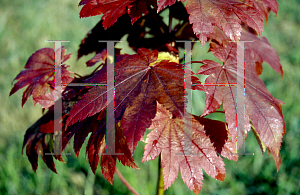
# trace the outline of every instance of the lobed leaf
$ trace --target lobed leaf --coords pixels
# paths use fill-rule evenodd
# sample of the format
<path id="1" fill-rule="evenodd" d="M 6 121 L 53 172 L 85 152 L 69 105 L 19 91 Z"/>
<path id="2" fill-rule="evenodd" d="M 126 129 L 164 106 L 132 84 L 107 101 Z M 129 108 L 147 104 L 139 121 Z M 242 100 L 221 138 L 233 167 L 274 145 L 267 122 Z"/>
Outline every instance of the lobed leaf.
<path id="1" fill-rule="evenodd" d="M 93 172 L 95 173 L 101 156 L 101 167 L 103 176 L 112 184 L 115 171 L 116 161 L 117 158 L 124 165 L 134 168 L 138 168 L 134 162 L 127 144 L 123 135 L 122 130 L 119 125 L 115 125 L 115 143 L 116 143 L 115 147 L 115 151 L 109 151 L 112 153 L 107 153 L 107 147 L 106 142 L 107 142 L 105 134 L 106 127 L 105 122 L 101 122 L 101 124 L 97 130 L 92 133 L 87 146 L 87 151 L 90 165 Z"/>
<path id="2" fill-rule="evenodd" d="M 256 70 L 256 62 L 261 59 L 250 50 L 245 50 L 245 57 L 245 126 L 246 124 L 245 132 L 250 129 L 250 119 L 256 131 L 260 135 L 261 139 L 270 150 L 276 163 L 278 170 L 280 165 L 280 157 L 279 152 L 283 134 L 285 133 L 285 124 L 282 113 L 282 107 L 283 102 L 273 97 L 266 88 L 263 82 L 259 77 Z M 206 105 L 203 116 L 213 112 L 223 103 L 223 108 L 225 112 L 226 121 L 228 122 L 230 136 L 235 144 L 237 135 L 236 126 L 236 118 L 237 114 L 236 105 L 236 86 L 232 85 L 227 86 L 223 84 L 232 84 L 237 83 L 237 77 L 244 77 L 244 75 L 237 75 L 237 66 L 236 62 L 237 50 L 237 44 L 232 42 L 223 42 L 223 44 L 219 44 L 212 42 L 210 51 L 211 50 L 216 57 L 223 62 L 223 65 L 210 60 L 202 60 L 203 65 L 199 70 L 197 74 L 211 75 L 204 82 L 214 84 L 205 87 L 206 91 Z M 241 146 L 237 146 L 238 149 Z"/>
<path id="3" fill-rule="evenodd" d="M 202 186 L 203 174 L 202 169 L 204 169 L 208 175 L 219 180 L 224 180 L 225 174 L 224 164 L 221 158 L 218 156 L 217 151 L 221 152 L 230 158 L 226 152 L 233 152 L 234 145 L 228 141 L 226 124 L 221 122 L 214 121 L 209 119 L 201 118 L 189 115 L 192 121 L 192 126 L 185 126 L 183 117 L 172 118 L 171 113 L 158 103 L 158 111 L 151 125 L 150 129 L 153 129 L 147 136 L 145 149 L 142 162 L 143 162 L 156 158 L 160 153 L 164 177 L 164 190 L 171 186 L 171 185 L 178 176 L 178 168 L 180 167 L 182 178 L 189 188 L 196 194 L 198 194 Z M 187 141 L 191 142 L 192 150 L 192 154 L 187 153 L 185 149 L 185 145 Z M 215 135 L 216 131 L 220 131 L 220 135 Z"/>
<path id="4" fill-rule="evenodd" d="M 150 121 L 155 115 L 155 100 L 163 104 L 167 109 L 171 111 L 174 116 L 183 115 L 184 105 L 184 65 L 166 60 L 160 60 L 156 61 L 158 56 L 158 52 L 145 49 L 139 49 L 138 54 L 132 55 L 121 55 L 117 56 L 115 64 L 115 95 L 114 99 L 107 100 L 107 90 L 114 90 L 114 89 L 109 89 L 105 86 L 96 86 L 91 88 L 73 108 L 70 112 L 66 121 L 66 127 L 74 125 L 77 121 L 81 121 L 100 112 L 106 108 L 109 103 L 115 102 L 115 118 L 122 118 L 122 126 L 129 148 L 133 152 L 140 138 L 144 133 L 146 128 L 150 126 Z M 196 76 L 191 78 L 197 81 Z"/>
<path id="5" fill-rule="evenodd" d="M 84 5 L 81 10 L 80 13 L 80 17 L 88 17 L 103 14 L 102 21 L 103 19 L 103 27 L 106 29 L 113 25 L 118 19 L 120 17 L 126 13 L 127 12 L 131 19 L 132 24 L 139 18 L 143 15 L 144 15 L 148 14 L 148 10 L 152 5 L 155 9 L 157 7 L 157 3 L 156 0 L 116 0 L 112 1 L 106 0 L 80 0 L 82 1 L 78 4 L 80 5 Z"/>
<path id="6" fill-rule="evenodd" d="M 261 14 L 254 8 L 240 1 L 236 0 L 188 0 L 186 6 L 187 10 L 190 15 L 189 19 L 193 26 L 194 32 L 200 40 L 203 46 L 212 32 L 213 32 L 214 26 L 216 26 L 224 31 L 225 34 L 232 40 L 238 41 L 240 38 L 242 29 L 241 24 L 242 20 L 244 22 L 254 29 L 261 35 L 263 28 L 263 20 Z"/>
<path id="7" fill-rule="evenodd" d="M 263 0 L 265 1 L 258 0 L 247 0 L 244 2 L 246 2 L 253 6 L 260 12 L 264 15 L 264 19 L 265 18 L 267 22 L 268 20 L 269 10 L 273 11 L 277 16 L 278 8 L 278 4 L 276 0 Z"/>
<path id="8" fill-rule="evenodd" d="M 53 48 L 42 48 L 31 55 L 27 62 L 25 66 L 25 70 L 21 71 L 14 80 L 17 80 L 16 84 L 15 84 L 10 93 L 10 95 L 14 94 L 15 92 L 24 87 L 28 86 L 24 92 L 23 91 L 22 106 L 23 106 L 32 94 L 34 102 L 39 102 L 42 106 L 47 108 L 51 106 L 49 100 L 51 95 L 45 95 L 48 91 L 52 92 L 54 89 L 54 76 L 55 68 L 54 70 L 55 64 L 55 54 Z M 63 64 L 61 73 L 62 77 L 62 83 L 69 83 L 74 79 L 69 75 L 73 72 L 68 71 L 67 66 Z M 63 47 L 64 48 L 59 48 L 56 52 L 62 52 L 61 59 L 62 64 L 71 57 L 71 54 L 65 55 L 67 50 Z M 52 106 L 54 103 L 54 98 L 52 101 Z M 63 90 L 65 88 L 62 86 Z"/>

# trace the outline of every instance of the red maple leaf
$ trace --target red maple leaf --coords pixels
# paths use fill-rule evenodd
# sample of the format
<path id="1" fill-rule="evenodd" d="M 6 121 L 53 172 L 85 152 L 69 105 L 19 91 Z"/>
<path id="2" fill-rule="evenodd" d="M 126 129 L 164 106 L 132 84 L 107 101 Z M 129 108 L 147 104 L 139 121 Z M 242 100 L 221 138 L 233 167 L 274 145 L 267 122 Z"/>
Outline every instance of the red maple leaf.
<path id="1" fill-rule="evenodd" d="M 254 42 L 245 43 L 245 49 L 247 49 L 252 51 L 256 54 L 254 55 L 259 55 L 262 59 L 264 61 L 270 65 L 273 69 L 283 77 L 283 73 L 282 66 L 280 62 L 280 59 L 278 55 L 276 50 L 271 46 L 266 37 L 262 37 L 260 38 L 253 34 L 247 31 L 243 31 L 242 33 L 241 40 L 244 41 L 252 41 Z"/>
<path id="2" fill-rule="evenodd" d="M 189 115 L 192 121 L 192 126 L 187 128 L 188 131 L 192 131 L 192 137 L 190 137 L 184 129 L 184 121 L 182 117 L 173 118 L 170 112 L 165 109 L 162 105 L 158 104 L 157 108 L 158 111 L 151 125 L 150 129 L 154 129 L 147 135 L 145 150 L 142 162 L 154 159 L 161 153 L 161 161 L 163 169 L 164 179 L 164 189 L 170 187 L 178 175 L 178 168 L 180 167 L 182 178 L 189 188 L 196 194 L 198 194 L 202 186 L 203 174 L 202 169 L 204 169 L 208 175 L 219 180 L 224 180 L 225 174 L 224 164 L 221 157 L 218 156 L 217 152 L 219 152 L 228 158 L 237 160 L 237 156 L 227 154 L 229 153 L 233 153 L 235 149 L 234 146 L 227 136 L 227 128 L 225 123 L 221 122 Z M 184 145 L 187 140 L 192 143 L 192 150 L 193 154 L 185 154 Z"/>
<path id="3" fill-rule="evenodd" d="M 26 149 L 26 154 L 32 166 L 32 168 L 36 173 L 36 170 L 38 166 L 38 155 L 41 154 L 42 158 L 45 163 L 53 172 L 57 173 L 53 159 L 51 155 L 46 155 L 46 153 L 50 153 L 54 152 L 51 149 L 51 145 L 53 141 L 53 135 L 50 134 L 38 133 L 37 134 L 31 135 L 28 141 Z"/>
<path id="4" fill-rule="evenodd" d="M 50 48 L 42 48 L 31 55 L 26 64 L 25 67 L 26 70 L 21 71 L 14 80 L 17 80 L 17 82 L 11 90 L 10 95 L 14 94 L 15 92 L 24 87 L 28 86 L 23 93 L 22 103 L 22 107 L 26 102 L 29 96 L 32 95 L 34 103 L 39 102 L 42 106 L 47 108 L 54 104 L 54 98 L 50 101 L 49 99 L 52 94 L 48 95 L 44 95 L 48 92 L 49 89 L 51 93 L 54 89 L 55 57 L 54 49 Z M 67 65 L 63 64 L 62 67 L 61 78 L 61 82 L 65 83 L 69 83 L 74 79 L 69 75 L 73 72 L 67 71 Z M 66 50 L 63 46 L 62 51 L 60 47 L 56 52 L 61 52 L 61 62 L 63 63 L 71 57 L 71 54 L 66 55 Z M 66 87 L 62 86 L 62 90 Z"/>
<path id="5" fill-rule="evenodd" d="M 80 12 L 80 17 L 88 17 L 103 14 L 102 21 L 103 19 L 103 26 L 105 29 L 108 28 L 115 23 L 118 19 L 120 17 L 127 12 L 131 18 L 131 22 L 132 24 L 139 18 L 143 15 L 149 14 L 148 13 L 148 7 L 152 6 L 155 8 L 157 7 L 157 3 L 156 0 L 116 0 L 112 1 L 104 0 L 80 0 L 82 1 L 78 4 L 80 5 L 84 5 Z"/>
<path id="6" fill-rule="evenodd" d="M 183 115 L 184 105 L 184 95 L 185 91 L 184 86 L 184 65 L 164 60 L 156 62 L 158 55 L 158 51 L 150 51 L 146 49 L 139 49 L 138 54 L 132 55 L 121 55 L 117 56 L 115 64 L 115 119 L 122 117 L 122 126 L 126 140 L 131 151 L 134 151 L 135 147 L 145 132 L 146 128 L 150 126 L 151 120 L 155 116 L 156 108 L 155 100 L 163 104 L 167 109 L 171 111 L 174 116 Z M 107 90 L 114 90 L 112 89 L 107 89 L 106 86 L 95 86 L 88 91 L 70 112 L 69 117 L 66 122 L 66 126 L 69 126 L 101 111 L 106 108 L 107 104 L 112 102 L 113 98 L 107 101 Z M 196 77 L 192 76 L 192 80 L 197 81 Z"/>
<path id="7" fill-rule="evenodd" d="M 73 108 L 73 105 L 89 90 L 85 87 L 72 87 L 67 86 L 62 95 L 62 117 L 64 120 L 58 119 L 53 120 L 54 118 L 54 106 L 52 105 L 47 112 L 39 120 L 26 130 L 23 143 L 22 152 L 26 145 L 26 154 L 31 164 L 34 171 L 36 171 L 38 164 L 38 154 L 40 153 L 44 161 L 47 165 L 52 171 L 56 172 L 55 164 L 54 164 L 52 155 L 46 155 L 45 153 L 54 153 L 53 134 L 54 130 L 58 131 L 62 131 L 62 137 L 56 137 L 56 140 L 57 142 L 62 141 L 61 150 L 62 152 L 72 137 L 74 135 L 74 150 L 77 157 L 84 141 L 90 132 L 96 131 L 100 124 L 98 119 L 98 115 L 92 116 L 94 117 L 89 117 L 82 121 L 68 128 L 64 128 L 65 122 L 65 119 L 69 110 Z M 82 83 L 101 82 L 103 79 L 103 70 L 102 69 L 91 75 L 87 76 L 88 78 L 76 78 L 71 82 L 78 83 Z M 59 129 L 54 129 L 54 121 L 59 121 L 62 128 Z M 57 159 L 64 162 L 61 155 L 53 155 Z M 57 140 L 59 138 L 62 140 Z"/>
<path id="8" fill-rule="evenodd" d="M 176 0 L 158 0 L 158 12 L 159 12 L 165 8 L 165 7 L 170 6 L 176 3 Z"/>
<path id="9" fill-rule="evenodd" d="M 281 107 L 283 103 L 282 101 L 275 98 L 269 93 L 263 82 L 258 76 L 256 68 L 256 62 L 259 61 L 262 63 L 260 56 L 256 55 L 253 51 L 246 49 L 245 53 L 245 123 L 246 127 L 245 132 L 250 129 L 250 119 L 257 132 L 262 140 L 270 150 L 276 163 L 278 170 L 280 165 L 280 157 L 279 152 L 283 134 L 285 133 L 285 125 Z M 232 85 L 226 86 L 223 84 L 232 84 L 237 83 L 237 66 L 236 62 L 237 50 L 237 44 L 233 42 L 223 42 L 223 44 L 219 44 L 212 42 L 210 49 L 217 58 L 223 62 L 222 64 L 209 60 L 202 60 L 203 65 L 199 70 L 197 74 L 211 75 L 204 82 L 214 84 L 205 87 L 206 89 L 206 105 L 203 116 L 213 112 L 223 103 L 223 108 L 225 112 L 226 121 L 228 122 L 230 136 L 235 143 L 237 134 L 236 127 L 236 117 L 237 113 L 236 106 L 236 86 Z M 238 77 L 243 77 L 243 75 L 238 75 Z"/>
<path id="10" fill-rule="evenodd" d="M 265 1 L 257 0 L 246 0 L 245 2 L 249 3 L 249 4 L 254 6 L 261 14 L 265 16 L 266 21 L 268 21 L 269 9 L 275 13 L 277 16 L 278 8 L 278 4 L 276 0 L 263 0 Z"/>
<path id="11" fill-rule="evenodd" d="M 276 50 L 271 46 L 266 37 L 258 37 L 254 34 L 246 30 L 243 30 L 241 36 L 241 41 L 248 41 L 244 43 L 245 48 L 246 50 L 254 52 L 255 58 L 261 58 L 261 60 L 267 63 L 277 72 L 282 76 L 283 76 L 283 72 L 279 57 Z M 214 42 L 219 42 L 217 43 L 222 44 L 230 40 L 221 30 L 216 27 L 215 28 L 213 34 L 211 35 L 210 40 Z M 261 73 L 262 71 L 262 66 L 260 66 L 258 72 Z"/>
<path id="12" fill-rule="evenodd" d="M 235 0 L 187 0 L 186 9 L 189 14 L 190 14 L 189 19 L 190 23 L 193 24 L 193 28 L 194 32 L 200 40 L 203 46 L 212 32 L 213 32 L 214 26 L 216 26 L 224 31 L 225 34 L 232 40 L 238 41 L 240 38 L 242 29 L 241 25 L 242 21 L 247 24 L 254 29 L 261 35 L 263 28 L 263 16 L 256 8 L 249 5 L 241 1 Z M 159 9 L 176 2 L 177 1 L 159 1 L 160 4 L 158 5 Z M 184 3 L 186 0 L 182 0 Z"/>
<path id="13" fill-rule="evenodd" d="M 107 142 L 105 134 L 106 130 L 105 120 L 101 121 L 99 127 L 96 131 L 92 132 L 91 136 L 90 136 L 86 151 L 88 154 L 89 161 L 92 171 L 95 173 L 101 156 L 101 167 L 103 176 L 112 184 L 115 171 L 116 159 L 117 159 L 124 165 L 134 168 L 138 169 L 137 165 L 135 164 L 130 151 L 126 142 L 123 134 L 119 124 L 115 125 L 115 151 L 111 151 L 110 150 L 111 154 L 107 153 L 107 147 L 106 142 Z M 103 111 L 104 115 L 107 113 Z"/>
<path id="14" fill-rule="evenodd" d="M 49 111 L 35 123 L 30 127 L 28 128 L 24 137 L 23 145 L 22 149 L 22 153 L 25 146 L 26 146 L 26 154 L 32 166 L 32 170 L 33 169 L 35 173 L 38 167 L 38 155 L 41 154 L 42 158 L 45 163 L 53 172 L 57 173 L 53 159 L 54 158 L 50 155 L 46 155 L 46 153 L 53 153 L 54 151 L 53 138 L 53 134 L 40 132 L 39 131 L 42 126 L 46 132 L 50 127 L 53 123 L 53 112 Z M 53 155 L 55 156 L 53 157 L 62 162 L 64 162 L 64 161 L 60 155 Z M 53 132 L 54 127 L 51 131 Z"/>
<path id="15" fill-rule="evenodd" d="M 105 131 L 106 133 L 105 117 L 106 113 L 105 111 L 91 117 L 89 117 L 82 121 L 66 129 L 62 128 L 62 136 L 60 141 L 62 142 L 61 150 L 63 151 L 74 134 L 74 150 L 77 157 L 84 141 L 90 132 L 91 134 L 86 150 L 92 171 L 95 173 L 99 162 L 101 156 L 101 167 L 104 177 L 112 184 L 117 159 L 124 165 L 134 168 L 138 168 L 134 162 L 130 151 L 121 130 L 120 125 L 116 125 L 115 133 L 115 152 L 119 155 L 107 154 L 106 149 L 106 142 Z M 57 173 L 52 155 L 47 155 L 46 153 L 55 153 L 53 135 L 54 126 L 53 114 L 50 110 L 38 121 L 28 129 L 24 138 L 23 149 L 26 144 L 26 153 L 34 171 L 36 171 L 38 164 L 38 154 L 40 153 L 44 162 L 53 172 Z M 61 155 L 53 155 L 58 160 L 64 162 Z M 97 119 L 104 119 L 100 121 Z"/>
<path id="16" fill-rule="evenodd" d="M 207 137 L 208 135 L 215 148 L 216 152 L 227 158 L 231 160 L 238 160 L 238 156 L 236 153 L 236 146 L 232 140 L 228 138 L 229 134 L 229 133 L 227 124 L 221 121 L 213 120 L 206 118 L 195 116 L 193 116 L 202 126 L 203 124 Z"/>

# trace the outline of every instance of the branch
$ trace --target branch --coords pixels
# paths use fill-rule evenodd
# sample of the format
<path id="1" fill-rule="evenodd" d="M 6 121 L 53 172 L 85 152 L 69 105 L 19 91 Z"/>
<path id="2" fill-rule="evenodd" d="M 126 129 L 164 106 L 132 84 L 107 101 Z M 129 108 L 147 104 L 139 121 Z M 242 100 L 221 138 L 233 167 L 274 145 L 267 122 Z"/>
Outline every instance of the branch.
<path id="1" fill-rule="evenodd" d="M 131 192 L 135 195 L 139 195 L 139 193 L 135 191 L 135 190 L 127 181 L 116 167 L 116 173 L 120 179 Z"/>
<path id="2" fill-rule="evenodd" d="M 163 171 L 161 163 L 161 153 L 159 156 L 158 173 L 159 174 L 158 181 L 157 191 L 157 195 L 164 195 L 164 186 L 163 175 Z"/>

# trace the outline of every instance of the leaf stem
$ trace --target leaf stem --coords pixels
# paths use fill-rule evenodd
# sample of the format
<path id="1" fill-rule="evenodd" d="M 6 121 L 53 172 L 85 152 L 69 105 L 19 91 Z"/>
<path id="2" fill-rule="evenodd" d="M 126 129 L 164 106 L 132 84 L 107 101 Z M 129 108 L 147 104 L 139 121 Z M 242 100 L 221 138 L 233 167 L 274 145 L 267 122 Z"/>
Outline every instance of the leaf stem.
<path id="1" fill-rule="evenodd" d="M 159 156 L 158 172 L 159 176 L 158 177 L 157 194 L 158 195 L 164 195 L 164 188 L 163 173 L 163 169 L 161 163 L 161 153 Z"/>
<path id="2" fill-rule="evenodd" d="M 200 61 L 190 61 L 192 62 L 188 62 L 185 64 L 196 63 L 200 63 L 204 64 Z"/>
<path id="3" fill-rule="evenodd" d="M 223 111 L 215 111 L 212 113 L 226 113 Z"/>
<path id="4" fill-rule="evenodd" d="M 120 179 L 131 192 L 135 195 L 139 195 L 139 194 L 127 181 L 116 167 L 116 173 Z"/>
<path id="5" fill-rule="evenodd" d="M 80 78 L 84 77 L 80 75 L 79 74 L 74 72 L 73 74 L 79 77 Z"/>
<path id="6" fill-rule="evenodd" d="M 170 8 L 169 10 L 169 33 L 173 32 L 172 31 L 172 14 Z"/>

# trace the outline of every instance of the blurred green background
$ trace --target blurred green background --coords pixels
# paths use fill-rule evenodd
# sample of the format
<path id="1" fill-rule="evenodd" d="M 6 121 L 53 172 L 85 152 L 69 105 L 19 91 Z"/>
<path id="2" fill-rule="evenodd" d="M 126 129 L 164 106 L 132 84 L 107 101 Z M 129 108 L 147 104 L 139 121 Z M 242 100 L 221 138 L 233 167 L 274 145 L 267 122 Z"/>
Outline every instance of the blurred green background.
<path id="1" fill-rule="evenodd" d="M 40 159 L 39 167 L 36 175 L 32 170 L 29 161 L 20 154 L 25 130 L 41 116 L 41 109 L 38 105 L 34 107 L 31 100 L 21 107 L 22 90 L 10 97 L 8 95 L 13 85 L 11 83 L 16 76 L 24 67 L 28 58 L 37 50 L 44 47 L 54 47 L 53 43 L 48 43 L 44 40 L 66 40 L 71 42 L 63 44 L 73 56 L 67 63 L 71 66 L 70 70 L 83 74 L 91 72 L 93 68 L 86 68 L 85 63 L 92 55 L 88 56 L 77 61 L 77 50 L 81 40 L 86 34 L 99 20 L 99 16 L 83 19 L 78 18 L 80 9 L 77 1 L 68 0 L 34 1 L 0 0 L 0 92 L 1 108 L 0 117 L 0 194 L 75 194 L 131 194 L 116 175 L 113 187 L 103 178 L 99 166 L 97 173 L 93 175 L 85 158 L 85 149 L 84 146 L 78 160 L 75 156 L 71 145 L 67 149 L 72 155 L 64 157 L 66 164 L 56 161 L 58 174 L 52 173 Z M 278 173 L 271 155 L 266 152 L 263 156 L 252 132 L 248 136 L 246 143 L 246 152 L 256 153 L 254 156 L 241 156 L 237 162 L 224 159 L 226 167 L 226 176 L 223 182 L 217 181 L 205 175 L 201 194 L 300 194 L 300 130 L 300 76 L 300 0 L 278 0 L 279 10 L 277 17 L 272 13 L 262 35 L 267 37 L 272 46 L 278 51 L 284 71 L 284 79 L 265 63 L 262 79 L 273 96 L 284 101 L 283 112 L 287 127 L 287 132 L 284 136 L 281 150 L 282 164 Z M 134 156 L 136 163 L 141 170 L 130 169 L 119 164 L 117 166 L 128 181 L 141 195 L 156 194 L 158 159 L 150 162 L 141 163 L 144 143 L 140 143 Z M 183 182 L 179 172 L 179 177 L 171 187 L 164 194 L 192 194 Z M 205 45 L 197 57 L 201 59 L 210 55 L 205 53 L 209 45 Z M 197 55 L 193 52 L 193 57 Z M 203 97 L 199 101 L 204 101 Z"/>

